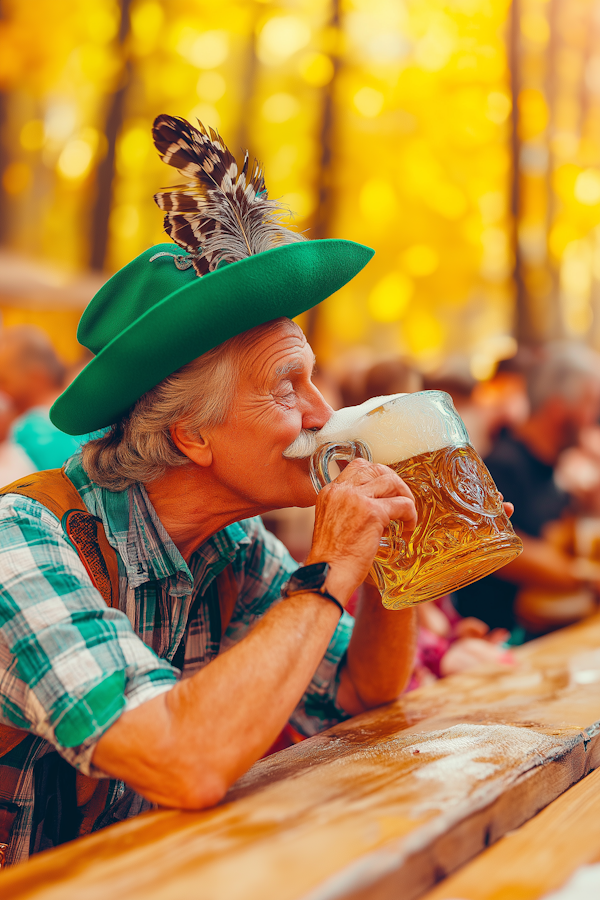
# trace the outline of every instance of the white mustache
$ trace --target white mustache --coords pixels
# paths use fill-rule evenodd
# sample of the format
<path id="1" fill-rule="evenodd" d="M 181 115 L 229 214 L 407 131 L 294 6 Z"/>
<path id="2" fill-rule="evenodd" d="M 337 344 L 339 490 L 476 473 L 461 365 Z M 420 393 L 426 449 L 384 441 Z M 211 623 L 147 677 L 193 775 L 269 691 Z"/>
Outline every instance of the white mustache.
<path id="1" fill-rule="evenodd" d="M 303 429 L 297 437 L 283 452 L 283 456 L 290 459 L 299 458 L 305 458 L 311 456 L 317 448 L 318 444 L 315 432 Z"/>
<path id="2" fill-rule="evenodd" d="M 388 437 L 379 434 L 378 430 L 379 426 L 369 425 L 369 415 L 375 412 L 384 412 L 393 406 L 393 402 L 405 396 L 405 394 L 394 394 L 394 395 L 371 398 L 359 406 L 351 407 L 335 411 L 321 429 L 316 431 L 303 429 L 296 438 L 283 452 L 283 456 L 290 459 L 310 457 L 323 443 L 354 440 L 360 438 L 367 440 L 368 435 L 377 440 L 378 445 L 384 440 L 384 449 L 382 453 L 387 457 L 394 454 L 393 448 L 397 442 L 397 426 L 393 424 L 397 421 L 392 412 L 388 413 L 391 418 L 385 419 Z M 417 401 L 422 394 L 415 394 Z"/>

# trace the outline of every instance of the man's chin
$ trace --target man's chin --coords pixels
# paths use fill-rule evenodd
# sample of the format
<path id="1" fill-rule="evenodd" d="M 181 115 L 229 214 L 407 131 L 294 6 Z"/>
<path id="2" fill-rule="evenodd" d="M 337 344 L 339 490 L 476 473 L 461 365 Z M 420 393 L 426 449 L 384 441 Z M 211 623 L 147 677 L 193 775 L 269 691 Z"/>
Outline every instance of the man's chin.
<path id="1" fill-rule="evenodd" d="M 290 489 L 287 496 L 293 496 L 293 500 L 287 505 L 304 508 L 314 506 L 316 502 L 316 493 L 310 478 L 310 463 L 309 459 L 296 459 L 286 461 L 294 467 L 296 476 L 288 482 Z"/>

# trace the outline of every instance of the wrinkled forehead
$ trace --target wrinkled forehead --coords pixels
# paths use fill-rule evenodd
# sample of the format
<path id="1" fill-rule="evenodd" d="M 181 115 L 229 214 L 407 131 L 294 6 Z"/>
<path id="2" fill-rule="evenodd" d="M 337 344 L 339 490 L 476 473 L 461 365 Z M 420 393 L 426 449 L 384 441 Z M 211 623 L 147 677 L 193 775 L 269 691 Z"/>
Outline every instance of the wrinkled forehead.
<path id="1" fill-rule="evenodd" d="M 242 336 L 240 362 L 241 373 L 254 382 L 270 377 L 304 369 L 307 364 L 312 368 L 314 355 L 301 328 L 290 319 L 279 319 L 253 329 Z"/>

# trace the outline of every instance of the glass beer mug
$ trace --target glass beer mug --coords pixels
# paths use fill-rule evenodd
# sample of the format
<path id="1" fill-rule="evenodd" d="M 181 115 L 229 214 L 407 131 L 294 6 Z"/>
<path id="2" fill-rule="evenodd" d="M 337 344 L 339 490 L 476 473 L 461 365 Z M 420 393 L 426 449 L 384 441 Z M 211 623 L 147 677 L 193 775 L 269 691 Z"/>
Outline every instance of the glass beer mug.
<path id="1" fill-rule="evenodd" d="M 467 431 L 448 394 L 441 391 L 426 391 L 370 400 L 361 406 L 338 411 L 316 436 L 319 445 L 311 458 L 311 477 L 317 492 L 330 480 L 329 465 L 332 460 L 350 461 L 358 456 L 389 465 L 413 491 L 417 512 L 417 527 L 411 534 L 403 535 L 401 523 L 392 522 L 384 534 L 371 571 L 387 609 L 399 609 L 436 598 L 482 578 L 516 558 L 522 550 L 522 543 L 514 532 L 503 507 L 500 495 L 484 463 L 471 445 Z"/>

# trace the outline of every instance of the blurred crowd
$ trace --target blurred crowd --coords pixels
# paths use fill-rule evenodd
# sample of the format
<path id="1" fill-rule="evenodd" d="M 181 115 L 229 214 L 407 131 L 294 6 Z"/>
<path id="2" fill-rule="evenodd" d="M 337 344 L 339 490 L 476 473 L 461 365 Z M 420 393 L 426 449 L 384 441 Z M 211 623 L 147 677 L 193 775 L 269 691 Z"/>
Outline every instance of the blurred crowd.
<path id="1" fill-rule="evenodd" d="M 500 363 L 492 379 L 476 382 L 465 359 L 450 359 L 437 371 L 424 376 L 402 358 L 384 360 L 370 366 L 353 365 L 340 374 L 317 370 L 315 382 L 334 409 L 358 405 L 371 397 L 438 389 L 449 393 L 477 451 L 483 457 L 502 495 L 515 506 L 512 522 L 525 547 L 521 556 L 498 572 L 454 593 L 417 607 L 419 627 L 418 652 L 409 690 L 485 662 L 506 665 L 514 664 L 511 646 L 574 622 L 595 612 L 600 594 L 600 356 L 588 346 L 562 340 L 533 348 L 520 348 L 513 358 Z M 39 470 L 59 467 L 89 436 L 70 437 L 54 427 L 49 418 L 50 406 L 87 360 L 70 370 L 59 358 L 46 334 L 34 325 L 6 328 L 0 335 L 0 483 L 4 485 Z M 284 542 L 295 559 L 302 563 L 310 548 L 315 510 L 294 508 L 275 511 L 264 517 L 266 525 Z M 358 591 L 349 608 L 350 612 L 361 599 Z"/>

